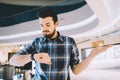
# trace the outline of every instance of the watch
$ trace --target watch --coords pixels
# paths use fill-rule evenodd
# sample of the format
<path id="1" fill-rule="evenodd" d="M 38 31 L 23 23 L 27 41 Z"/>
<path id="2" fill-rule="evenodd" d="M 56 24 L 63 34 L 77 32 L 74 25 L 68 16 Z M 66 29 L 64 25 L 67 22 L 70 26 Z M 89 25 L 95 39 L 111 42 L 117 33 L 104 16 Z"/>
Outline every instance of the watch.
<path id="1" fill-rule="evenodd" d="M 34 60 L 35 62 L 34 55 L 35 54 L 31 54 L 30 56 L 31 60 Z"/>

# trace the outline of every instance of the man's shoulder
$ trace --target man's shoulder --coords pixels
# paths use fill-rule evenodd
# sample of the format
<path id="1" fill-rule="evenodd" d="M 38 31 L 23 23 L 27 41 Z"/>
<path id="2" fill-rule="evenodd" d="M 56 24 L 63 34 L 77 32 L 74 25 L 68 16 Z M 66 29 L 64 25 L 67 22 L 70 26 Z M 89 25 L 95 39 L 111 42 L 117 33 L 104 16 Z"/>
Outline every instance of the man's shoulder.
<path id="1" fill-rule="evenodd" d="M 44 39 L 44 37 L 36 37 L 36 38 L 32 40 L 34 41 L 43 41 Z"/>
<path id="2" fill-rule="evenodd" d="M 74 41 L 74 38 L 73 38 L 69 36 L 62 36 L 64 40 L 65 39 Z"/>

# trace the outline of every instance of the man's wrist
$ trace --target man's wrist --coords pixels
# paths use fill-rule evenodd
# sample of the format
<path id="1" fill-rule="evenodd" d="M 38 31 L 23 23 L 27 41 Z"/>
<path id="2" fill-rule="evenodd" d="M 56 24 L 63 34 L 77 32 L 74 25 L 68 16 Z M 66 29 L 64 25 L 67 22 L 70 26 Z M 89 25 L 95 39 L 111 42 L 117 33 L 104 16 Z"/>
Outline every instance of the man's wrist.
<path id="1" fill-rule="evenodd" d="M 35 54 L 31 54 L 30 56 L 31 60 L 34 60 L 35 62 L 34 55 Z"/>

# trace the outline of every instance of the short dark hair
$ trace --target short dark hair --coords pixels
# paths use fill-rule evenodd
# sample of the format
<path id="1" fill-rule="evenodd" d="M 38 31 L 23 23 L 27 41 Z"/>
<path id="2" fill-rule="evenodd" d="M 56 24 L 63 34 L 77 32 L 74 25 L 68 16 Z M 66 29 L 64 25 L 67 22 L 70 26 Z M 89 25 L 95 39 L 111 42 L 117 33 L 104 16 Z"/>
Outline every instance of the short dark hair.
<path id="1" fill-rule="evenodd" d="M 54 23 L 58 21 L 58 18 L 56 13 L 54 12 L 56 11 L 52 11 L 54 10 L 49 7 L 45 7 L 43 8 L 38 12 L 37 17 L 45 18 L 46 17 L 52 17 L 54 22 Z"/>

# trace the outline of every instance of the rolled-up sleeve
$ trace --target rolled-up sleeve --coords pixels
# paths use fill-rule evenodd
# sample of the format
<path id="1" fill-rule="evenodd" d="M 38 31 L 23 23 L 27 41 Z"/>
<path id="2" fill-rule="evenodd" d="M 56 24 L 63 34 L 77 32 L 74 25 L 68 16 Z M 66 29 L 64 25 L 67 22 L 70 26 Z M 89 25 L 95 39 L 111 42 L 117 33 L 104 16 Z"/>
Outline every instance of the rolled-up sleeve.
<path id="1" fill-rule="evenodd" d="M 74 40 L 72 42 L 73 46 L 72 44 L 72 51 L 70 59 L 70 63 L 71 69 L 75 66 L 74 65 L 78 64 L 80 60 L 79 59 L 79 53 L 78 48 Z"/>
<path id="2" fill-rule="evenodd" d="M 16 54 L 19 55 L 30 54 L 34 54 L 35 52 L 35 46 L 36 48 L 35 44 L 35 40 L 34 40 L 30 43 L 28 43 L 26 47 L 25 47 L 19 52 Z"/>

